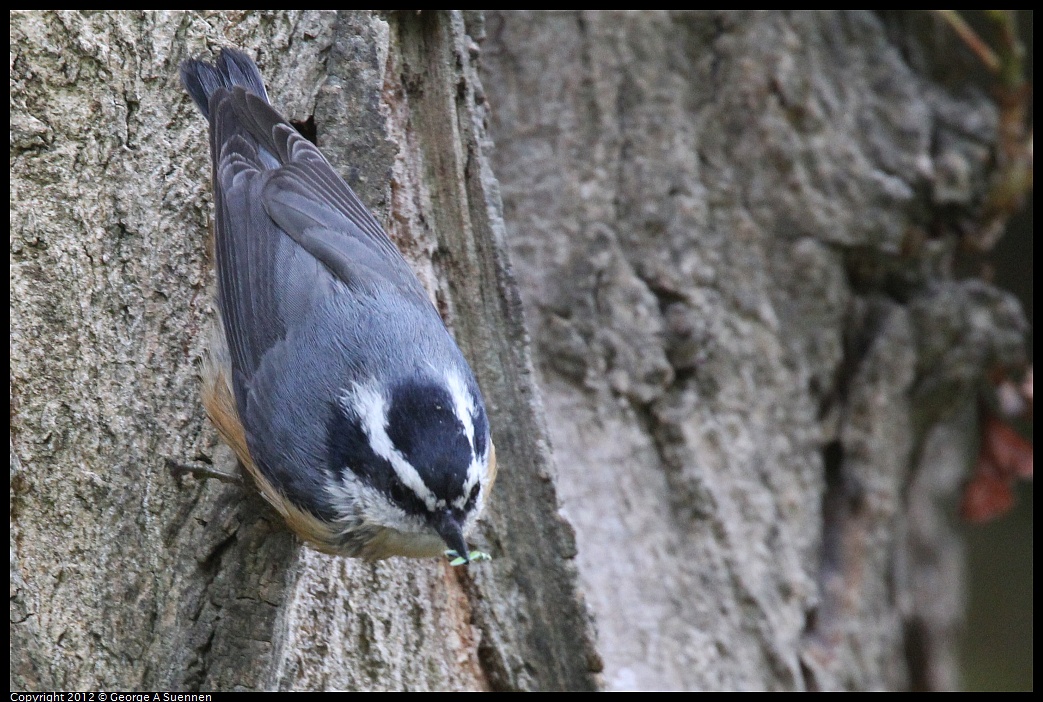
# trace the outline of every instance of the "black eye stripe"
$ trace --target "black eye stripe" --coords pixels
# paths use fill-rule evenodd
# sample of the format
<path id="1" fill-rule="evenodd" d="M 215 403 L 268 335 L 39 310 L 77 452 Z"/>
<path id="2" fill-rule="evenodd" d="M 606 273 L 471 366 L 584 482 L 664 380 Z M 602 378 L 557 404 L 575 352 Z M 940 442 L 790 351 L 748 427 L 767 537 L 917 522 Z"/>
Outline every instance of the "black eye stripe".
<path id="1" fill-rule="evenodd" d="M 428 511 L 426 506 L 413 491 L 404 485 L 395 474 L 391 473 L 388 478 L 385 492 L 393 502 L 409 514 L 420 515 L 426 515 Z"/>
<path id="2" fill-rule="evenodd" d="M 360 419 L 335 402 L 331 407 L 331 414 L 327 424 L 327 445 L 328 469 L 335 475 L 341 476 L 349 470 L 361 481 L 385 494 L 391 502 L 410 514 L 425 514 L 427 510 L 422 500 L 401 481 L 390 462 L 375 452 Z"/>
<path id="3" fill-rule="evenodd" d="M 476 483 L 471 490 L 462 510 L 463 513 L 467 513 L 473 510 L 480 494 L 481 483 Z"/>
<path id="4" fill-rule="evenodd" d="M 330 417 L 327 423 L 327 467 L 334 475 L 340 475 L 347 470 L 352 472 L 367 484 L 375 485 L 380 482 L 380 476 L 393 474 L 393 469 L 389 462 L 374 451 L 360 419 L 344 410 L 339 404 L 333 403 L 330 409 Z"/>
<path id="5" fill-rule="evenodd" d="M 471 414 L 471 418 L 474 431 L 474 451 L 477 456 L 482 456 L 486 454 L 487 446 L 488 422 L 483 408 L 480 402 L 476 402 L 474 409 Z"/>

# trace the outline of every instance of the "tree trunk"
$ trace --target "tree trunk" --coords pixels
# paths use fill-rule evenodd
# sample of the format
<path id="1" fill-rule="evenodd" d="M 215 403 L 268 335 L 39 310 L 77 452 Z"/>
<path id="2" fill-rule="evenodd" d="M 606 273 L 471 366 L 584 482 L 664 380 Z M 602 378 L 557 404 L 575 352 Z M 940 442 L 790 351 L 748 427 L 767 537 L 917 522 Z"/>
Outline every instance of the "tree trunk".
<path id="1" fill-rule="evenodd" d="M 981 204 L 996 136 L 996 112 L 984 93 L 949 81 L 922 29 L 865 13 L 699 13 L 187 12 L 17 12 L 11 14 L 11 687 L 24 690 L 886 688 L 954 686 L 953 635 L 962 618 L 962 560 L 948 515 L 973 444 L 975 385 L 984 366 L 1018 358 L 1024 322 L 1019 309 L 993 288 L 949 274 L 959 224 Z M 169 475 L 165 459 L 234 468 L 198 400 L 198 363 L 214 308 L 207 234 L 211 196 L 205 124 L 177 82 L 178 63 L 224 45 L 255 55 L 275 106 L 296 122 L 314 124 L 320 147 L 376 214 L 434 296 L 484 388 L 501 469 L 477 542 L 494 560 L 461 570 L 436 561 L 391 560 L 374 564 L 322 555 L 301 546 L 252 490 Z"/>
<path id="2" fill-rule="evenodd" d="M 593 647 L 586 613 L 576 598 L 572 533 L 559 517 L 517 294 L 508 274 L 497 190 L 488 165 L 472 42 L 462 15 L 437 13 L 47 13 L 12 15 L 12 687 L 22 689 L 581 689 L 593 687 Z M 460 571 L 440 562 L 396 559 L 374 564 L 322 555 L 301 547 L 260 500 L 235 487 L 172 478 L 164 459 L 213 461 L 228 471 L 235 465 L 201 412 L 196 368 L 212 310 L 212 275 L 206 254 L 210 169 L 205 125 L 177 81 L 178 62 L 224 44 L 242 47 L 256 56 L 276 107 L 302 123 L 313 117 L 320 147 L 378 214 L 436 298 L 484 386 L 502 469 L 478 545 L 493 554 L 492 564 Z"/>
<path id="3" fill-rule="evenodd" d="M 996 142 L 996 110 L 984 92 L 969 85 L 956 40 L 924 14 L 820 13 L 503 13 L 488 15 L 482 63 L 511 255 L 525 307 L 551 437 L 563 510 L 576 529 L 581 586 L 597 622 L 607 688 L 800 689 L 946 688 L 957 685 L 954 635 L 962 619 L 962 549 L 953 532 L 953 497 L 974 456 L 976 382 L 985 366 L 1020 355 L 1025 322 L 1016 303 L 978 281 L 954 281 L 949 270 L 962 230 L 982 201 Z"/>

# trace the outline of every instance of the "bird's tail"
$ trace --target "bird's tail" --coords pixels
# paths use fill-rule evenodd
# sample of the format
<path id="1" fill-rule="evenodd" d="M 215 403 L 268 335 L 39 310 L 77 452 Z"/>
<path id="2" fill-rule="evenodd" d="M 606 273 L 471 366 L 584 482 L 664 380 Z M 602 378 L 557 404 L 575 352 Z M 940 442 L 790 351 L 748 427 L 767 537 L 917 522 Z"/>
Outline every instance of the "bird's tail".
<path id="1" fill-rule="evenodd" d="M 180 74 L 183 85 L 204 116 L 209 119 L 210 113 L 209 104 L 211 96 L 220 89 L 231 90 L 234 86 L 239 86 L 269 102 L 261 74 L 253 60 L 247 54 L 235 49 L 223 48 L 214 66 L 196 59 L 185 60 L 180 66 Z"/>

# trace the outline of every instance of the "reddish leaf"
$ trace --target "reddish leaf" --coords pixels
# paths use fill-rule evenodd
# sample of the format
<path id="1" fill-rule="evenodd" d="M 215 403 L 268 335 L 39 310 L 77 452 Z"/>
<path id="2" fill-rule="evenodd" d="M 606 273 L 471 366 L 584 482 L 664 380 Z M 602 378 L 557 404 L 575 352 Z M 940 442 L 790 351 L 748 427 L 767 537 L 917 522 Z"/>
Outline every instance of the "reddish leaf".
<path id="1" fill-rule="evenodd" d="M 975 523 L 985 522 L 1005 514 L 1013 506 L 1014 498 L 1012 486 L 1017 478 L 1031 479 L 1033 472 L 1033 448 L 1031 444 L 1007 424 L 990 413 L 986 413 L 981 424 L 981 443 L 974 473 L 964 490 L 960 512 L 965 520 Z"/>
<path id="2" fill-rule="evenodd" d="M 982 453 L 988 453 L 990 463 L 998 475 L 1009 479 L 1018 478 L 1030 479 L 1033 475 L 1033 448 L 1031 444 L 1007 424 L 991 415 L 984 420 Z"/>
<path id="3" fill-rule="evenodd" d="M 983 466 L 980 460 L 979 465 L 974 476 L 964 489 L 961 511 L 962 518 L 973 523 L 980 523 L 994 519 L 1006 513 L 1013 506 L 1014 498 L 1010 480 L 998 476 L 992 468 Z"/>

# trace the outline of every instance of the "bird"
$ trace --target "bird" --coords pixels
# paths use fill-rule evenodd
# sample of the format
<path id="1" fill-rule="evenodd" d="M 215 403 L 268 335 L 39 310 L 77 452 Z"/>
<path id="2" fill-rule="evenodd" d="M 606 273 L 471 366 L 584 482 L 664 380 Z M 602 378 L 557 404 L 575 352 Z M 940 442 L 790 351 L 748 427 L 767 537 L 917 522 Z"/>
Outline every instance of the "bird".
<path id="1" fill-rule="evenodd" d="M 469 551 L 466 539 L 486 505 L 498 469 L 483 397 L 475 376 L 423 287 L 383 228 L 315 145 L 271 106 L 258 65 L 240 49 L 222 48 L 214 63 L 192 58 L 180 64 L 180 81 L 208 123 L 214 200 L 214 248 L 218 318 L 202 366 L 202 400 L 209 417 L 263 497 L 305 543 L 322 552 L 371 560 L 400 556 L 418 558 L 448 555 L 455 566 L 487 555 Z"/>

